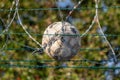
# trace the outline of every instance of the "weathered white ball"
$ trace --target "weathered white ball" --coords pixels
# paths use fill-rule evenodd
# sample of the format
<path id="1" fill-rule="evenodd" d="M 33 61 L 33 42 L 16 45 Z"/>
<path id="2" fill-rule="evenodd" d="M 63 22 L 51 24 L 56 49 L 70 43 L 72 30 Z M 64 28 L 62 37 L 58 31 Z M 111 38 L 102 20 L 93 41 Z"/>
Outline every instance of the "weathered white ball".
<path id="1" fill-rule="evenodd" d="M 72 57 L 76 55 L 80 48 L 80 39 L 79 32 L 74 26 L 67 22 L 54 22 L 54 23 L 48 26 L 45 31 L 42 39 L 42 45 L 44 49 L 45 53 L 46 53 L 51 57 L 57 60 L 68 60 L 72 58 Z"/>

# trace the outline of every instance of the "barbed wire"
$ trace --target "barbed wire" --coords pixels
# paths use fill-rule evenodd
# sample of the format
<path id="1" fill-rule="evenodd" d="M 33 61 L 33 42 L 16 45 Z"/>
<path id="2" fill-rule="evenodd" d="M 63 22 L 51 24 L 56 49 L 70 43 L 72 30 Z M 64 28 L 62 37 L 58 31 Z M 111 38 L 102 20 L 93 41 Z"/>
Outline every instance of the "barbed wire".
<path id="1" fill-rule="evenodd" d="M 31 9 L 27 8 L 19 8 L 18 11 L 39 11 L 43 10 L 41 11 L 46 10 L 58 10 L 60 8 L 29 8 Z M 75 10 L 87 10 L 96 9 L 95 7 L 81 7 L 79 8 L 75 8 Z M 0 12 L 5 12 L 3 11 L 7 12 L 6 11 L 8 12 L 11 11 L 15 11 L 15 9 L 9 10 L 11 9 L 0 9 Z M 120 6 L 107 6 L 107 9 L 113 8 L 116 9 L 120 9 Z M 74 8 L 61 8 L 61 10 L 72 10 Z M 97 9 L 105 9 L 105 7 L 98 7 Z"/>

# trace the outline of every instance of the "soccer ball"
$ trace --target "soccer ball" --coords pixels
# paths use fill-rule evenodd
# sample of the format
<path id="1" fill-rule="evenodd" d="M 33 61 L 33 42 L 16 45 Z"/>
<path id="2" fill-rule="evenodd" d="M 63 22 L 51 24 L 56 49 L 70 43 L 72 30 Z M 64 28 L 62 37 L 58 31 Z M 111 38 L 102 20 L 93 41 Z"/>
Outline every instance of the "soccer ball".
<path id="1" fill-rule="evenodd" d="M 44 32 L 44 34 L 42 40 L 42 45 L 45 52 L 46 53 L 51 57 L 57 60 L 70 60 L 72 57 L 76 55 L 80 48 L 80 40 L 79 31 L 74 26 L 67 22 L 54 22 L 54 23 L 48 26 Z"/>

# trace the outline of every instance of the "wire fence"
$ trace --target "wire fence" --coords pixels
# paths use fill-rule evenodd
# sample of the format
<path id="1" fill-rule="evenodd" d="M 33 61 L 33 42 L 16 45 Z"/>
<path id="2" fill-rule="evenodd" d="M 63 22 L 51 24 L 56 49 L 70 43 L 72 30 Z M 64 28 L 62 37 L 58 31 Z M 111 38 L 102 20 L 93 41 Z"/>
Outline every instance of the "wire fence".
<path id="1" fill-rule="evenodd" d="M 36 49 L 34 48 L 26 48 L 28 49 L 24 48 L 8 48 L 3 50 L 9 50 L 7 51 L 14 50 L 27 51 L 34 51 Z M 78 51 L 82 52 L 80 51 L 101 51 L 101 49 L 99 48 L 93 48 L 95 49 L 91 48 L 82 48 Z M 118 49 L 117 47 L 116 49 Z"/>
<path id="2" fill-rule="evenodd" d="M 22 11 L 37 11 L 50 10 L 58 10 L 60 8 L 32 8 L 28 9 L 24 8 L 20 8 L 17 10 Z M 74 9 L 76 10 L 92 10 L 97 8 L 94 7 L 83 7 L 79 8 Z M 11 9 L 0 9 L 0 12 L 6 12 L 13 11 L 17 11 L 15 9 L 9 10 Z M 114 9 L 120 9 L 120 6 L 108 6 L 107 9 L 109 9 L 113 8 Z M 74 8 L 61 8 L 61 10 L 72 10 Z M 96 9 L 106 9 L 105 7 L 99 7 Z"/>
<path id="3" fill-rule="evenodd" d="M 56 62 L 54 61 L 58 62 L 55 60 L 51 59 L 37 60 L 18 60 L 20 59 L 16 60 L 12 59 L 10 60 L 0 60 L 0 62 L 28 62 L 32 63 L 37 62 Z M 86 60 L 88 59 L 80 60 L 74 59 L 72 60 L 62 60 L 59 62 L 90 62 L 91 64 L 91 62 L 95 63 L 100 62 L 112 62 L 112 60 Z M 117 60 L 120 61 L 120 59 Z"/>
<path id="4" fill-rule="evenodd" d="M 56 62 L 56 60 L 0 60 L 0 64 L 1 62 L 0 67 L 8 68 L 12 67 L 10 68 L 72 68 L 87 69 L 103 69 L 101 70 L 114 69 L 112 70 L 116 69 L 120 69 L 120 67 L 116 66 L 118 67 L 112 66 L 107 67 L 109 66 L 85 66 L 81 63 L 98 63 L 102 62 L 107 63 L 108 62 L 112 62 L 112 60 L 101 60 L 103 61 L 99 60 L 64 60 L 59 62 L 76 62 L 80 63 L 80 65 L 74 66 L 75 65 L 70 66 L 64 65 L 51 66 L 47 63 Z M 40 62 L 43 64 L 41 65 L 35 65 L 29 63 L 35 63 L 36 62 Z M 25 65 L 21 64 L 17 64 L 20 62 L 28 63 L 30 64 L 23 64 Z M 12 63 L 12 64 L 9 63 L 13 62 Z M 119 59 L 118 61 L 120 61 Z"/>
<path id="5" fill-rule="evenodd" d="M 0 67 L 10 68 L 8 67 L 15 68 L 17 67 L 22 68 L 73 68 L 88 69 L 120 69 L 120 67 L 112 67 L 98 66 L 100 67 L 92 66 L 81 66 L 83 65 L 77 66 L 53 66 L 45 65 L 41 66 L 37 65 L 26 65 L 14 64 L 16 65 L 10 64 L 4 64 L 7 62 L 26 62 L 30 63 L 35 62 L 45 62 L 43 63 L 50 62 L 55 62 L 55 60 L 0 60 Z M 59 10 L 59 8 L 33 8 L 27 9 L 23 8 L 19 8 L 18 11 L 36 11 L 51 10 Z M 110 61 L 111 63 L 111 60 L 68 60 L 63 62 L 72 62 L 70 61 L 77 62 L 89 62 L 96 63 L 96 62 L 98 63 L 103 61 L 106 62 Z M 120 35 L 120 34 L 104 34 L 106 35 L 100 34 L 86 34 L 83 36 L 101 36 L 112 37 L 116 37 L 114 36 L 119 37 Z M 105 7 L 96 7 L 98 8 L 94 7 L 83 7 L 79 8 L 75 8 L 75 10 L 86 10 L 101 9 L 106 9 Z M 94 48 L 82 48 L 78 51 L 87 51 L 85 50 L 90 51 L 100 51 L 103 49 L 98 48 L 92 49 Z M 18 35 L 28 35 L 25 33 L 21 33 L 15 32 L 13 33 L 3 33 L 3 34 Z M 7 9 L 0 9 L 0 13 L 3 12 L 7 12 L 16 11 L 16 9 L 11 9 L 13 10 Z M 6 48 L 8 49 L 3 49 L 6 50 L 27 50 L 24 48 Z M 58 34 L 56 35 L 69 36 L 81 36 L 81 34 L 76 34 L 72 35 L 66 34 Z M 54 34 L 39 34 L 29 33 L 32 35 L 38 36 L 49 35 L 49 36 Z M 120 9 L 120 6 L 108 6 L 107 9 L 111 9 L 111 8 L 116 9 Z M 61 8 L 61 10 L 72 10 L 72 8 Z M 34 51 L 36 49 L 32 48 L 28 48 Z M 120 50 L 119 48 L 115 48 L 118 50 Z M 118 61 L 120 61 L 119 59 Z"/>
<path id="6" fill-rule="evenodd" d="M 30 33 L 32 35 L 36 36 L 40 36 L 47 35 L 48 36 L 55 35 L 68 36 L 81 36 L 83 34 L 42 34 Z M 21 33 L 17 32 L 11 33 L 12 32 L 8 33 L 2 33 L 4 34 L 17 35 L 28 35 L 25 33 L 19 32 Z M 106 37 L 116 37 L 114 36 L 119 37 L 120 35 L 120 34 L 105 34 Z M 85 34 L 85 36 L 103 36 L 105 35 L 99 34 Z"/>
<path id="7" fill-rule="evenodd" d="M 98 69 L 96 70 L 101 69 L 105 70 L 112 69 L 120 69 L 120 67 L 103 67 L 102 65 L 102 67 L 88 66 L 49 66 L 43 65 L 45 66 L 33 65 L 22 65 L 16 64 L 18 65 L 13 65 L 5 64 L 7 65 L 3 64 L 1 65 L 0 66 L 1 67 L 11 68 L 10 67 L 14 68 L 18 67 L 16 68 L 73 68 L 86 69 Z"/>

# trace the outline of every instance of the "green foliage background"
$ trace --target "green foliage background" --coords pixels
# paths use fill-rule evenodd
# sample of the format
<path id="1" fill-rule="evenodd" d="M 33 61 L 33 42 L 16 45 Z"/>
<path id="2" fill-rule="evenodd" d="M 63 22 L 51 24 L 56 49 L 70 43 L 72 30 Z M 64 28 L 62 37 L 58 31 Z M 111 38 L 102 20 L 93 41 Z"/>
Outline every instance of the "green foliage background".
<path id="1" fill-rule="evenodd" d="M 1 67 L 0 68 L 0 80 L 104 80 L 104 71 L 106 70 L 99 69 L 95 69 L 73 68 L 34 68 L 6 67 L 2 66 L 3 64 L 24 65 L 38 65 L 42 66 L 47 64 L 48 65 L 57 66 L 62 64 L 62 63 L 54 61 L 55 62 L 45 62 L 42 60 L 52 60 L 48 55 L 44 54 L 40 55 L 38 54 L 32 55 L 32 50 L 24 46 L 27 46 L 35 48 L 40 47 L 34 43 L 25 33 L 21 26 L 20 26 L 16 17 L 11 26 L 10 27 L 9 32 L 8 30 L 9 36 L 7 45 L 0 53 L 0 60 L 8 60 L 8 61 L 9 62 L 0 62 Z M 19 7 L 19 9 L 25 9 L 23 10 L 19 10 L 19 13 L 23 23 L 34 38 L 41 43 L 42 35 L 47 26 L 54 22 L 61 21 L 61 18 L 59 17 L 59 13 L 57 9 L 51 10 L 53 9 L 46 10 L 44 9 L 52 8 L 56 8 L 55 1 L 56 0 L 20 0 Z M 107 59 L 105 54 L 109 49 L 108 45 L 107 44 L 102 42 L 100 36 L 92 36 L 89 34 L 98 34 L 97 31 L 98 27 L 96 23 L 93 28 L 90 31 L 87 36 L 84 36 L 81 40 L 81 48 L 79 52 L 73 59 L 78 60 L 86 59 L 91 60 L 98 60 Z M 107 28 L 105 34 L 109 34 L 120 35 L 120 2 L 119 0 L 104 0 L 104 2 L 107 6 L 107 12 L 104 12 L 102 8 L 99 9 L 99 16 L 100 22 L 102 27 L 106 26 Z M 94 6 L 95 6 L 94 0 L 84 0 L 80 7 L 82 8 L 79 10 L 75 10 L 72 14 L 71 16 L 76 19 L 78 19 L 78 21 L 73 21 L 74 24 L 80 32 L 80 34 L 84 33 L 91 23 L 95 14 L 95 10 Z M 4 11 L 0 10 L 0 17 L 4 22 L 6 26 L 8 22 L 8 21 L 12 19 L 14 11 L 11 12 L 11 15 L 9 19 L 8 18 L 9 11 L 7 11 L 11 6 L 13 1 L 14 0 L 1 0 L 0 3 L 0 9 L 5 9 L 6 11 Z M 113 47 L 118 46 L 120 42 L 120 36 L 107 36 L 108 40 L 109 40 Z M 69 66 L 94 66 L 94 64 L 93 63 L 81 62 L 67 62 L 65 63 Z M 1 48 L 6 41 L 6 38 L 7 34 L 3 34 L 0 38 L 0 46 Z M 70 10 L 62 10 L 62 11 L 64 18 L 67 16 Z M 38 60 L 35 62 L 28 62 L 18 61 L 19 60 Z M 88 48 L 92 49 L 96 49 L 100 48 L 100 49 L 104 48 L 106 49 L 100 50 L 88 50 Z M 31 9 L 39 9 L 37 8 L 41 8 L 44 10 L 28 10 Z M 103 6 L 102 5 L 102 0 L 100 0 L 99 7 Z M 76 4 L 77 4 L 78 0 L 71 0 Z M 17 60 L 18 62 L 9 61 L 9 60 L 13 60 Z M 4 26 L 1 31 L 4 30 Z M 119 6 L 119 7 L 116 8 L 115 6 Z M 22 35 L 18 33 L 23 33 Z M 117 80 L 118 79 L 119 80 L 119 78 L 115 79 Z M 0 25 L 2 26 L 1 22 Z M 18 34 L 13 34 L 16 33 Z"/>

